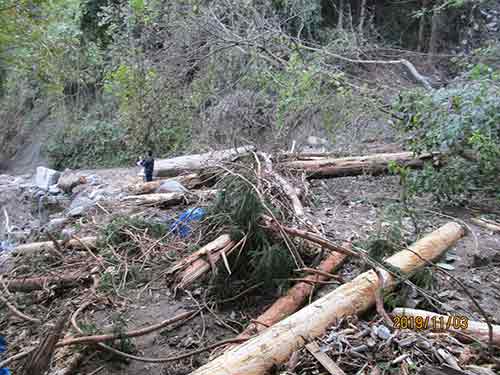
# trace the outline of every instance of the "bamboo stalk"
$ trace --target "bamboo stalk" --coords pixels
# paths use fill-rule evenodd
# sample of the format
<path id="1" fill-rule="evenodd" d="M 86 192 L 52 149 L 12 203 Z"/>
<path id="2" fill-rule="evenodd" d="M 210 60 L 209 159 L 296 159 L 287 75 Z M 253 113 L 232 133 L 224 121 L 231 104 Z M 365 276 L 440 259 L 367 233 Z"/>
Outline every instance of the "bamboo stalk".
<path id="1" fill-rule="evenodd" d="M 295 350 L 303 346 L 312 339 L 321 335 L 341 317 L 361 313 L 373 306 L 375 302 L 375 294 L 380 282 L 376 272 L 372 270 L 360 275 L 350 282 L 345 284 L 266 330 L 256 337 L 235 348 L 230 350 L 192 373 L 194 375 L 259 375 L 264 374 L 274 366 L 285 362 Z M 435 259 L 462 237 L 464 233 L 463 228 L 458 224 L 450 222 L 415 243 L 407 249 L 400 251 L 386 260 L 387 264 L 397 268 L 403 273 L 409 273 L 425 265 L 427 261 Z M 385 289 L 390 290 L 396 286 L 398 279 L 385 270 L 381 270 L 385 281 Z"/>

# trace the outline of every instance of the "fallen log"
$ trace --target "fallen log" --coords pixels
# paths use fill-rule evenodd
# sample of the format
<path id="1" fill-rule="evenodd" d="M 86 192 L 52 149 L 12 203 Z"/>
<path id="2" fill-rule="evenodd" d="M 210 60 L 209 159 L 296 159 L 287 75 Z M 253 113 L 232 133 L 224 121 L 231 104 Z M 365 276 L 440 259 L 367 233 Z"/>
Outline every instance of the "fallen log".
<path id="1" fill-rule="evenodd" d="M 37 242 L 16 246 L 12 252 L 13 255 L 27 255 L 35 253 L 40 252 L 48 251 L 53 252 L 58 250 L 55 245 L 53 241 L 46 241 L 42 242 Z M 91 236 L 78 239 L 75 238 L 68 241 L 57 241 L 60 247 L 65 247 L 75 249 L 95 248 L 97 243 L 97 237 Z"/>
<path id="2" fill-rule="evenodd" d="M 361 313 L 373 306 L 375 302 L 375 294 L 380 285 L 379 277 L 375 271 L 371 270 L 360 275 L 350 282 L 345 284 L 266 330 L 256 337 L 225 353 L 192 373 L 194 375 L 260 375 L 266 373 L 274 366 L 285 362 L 293 352 L 306 344 L 310 340 L 323 334 L 327 328 L 333 324 L 341 317 Z M 418 241 L 408 248 L 395 254 L 386 260 L 387 264 L 407 274 L 414 271 L 439 256 L 463 236 L 464 230 L 460 225 L 450 222 Z M 380 270 L 384 277 L 386 290 L 394 288 L 398 281 L 396 277 L 384 270 Z"/>
<path id="3" fill-rule="evenodd" d="M 183 173 L 196 171 L 216 166 L 220 163 L 246 154 L 256 148 L 253 146 L 243 146 L 236 148 L 223 150 L 183 156 L 167 159 L 157 160 L 155 163 L 155 168 L 154 175 L 158 177 L 172 177 Z"/>
<path id="4" fill-rule="evenodd" d="M 177 287 L 182 289 L 186 288 L 212 268 L 213 268 L 218 261 L 231 253 L 235 248 L 236 242 L 231 239 L 230 235 L 226 234 L 220 236 L 194 253 L 179 264 L 173 267 L 173 269 L 183 269 L 178 279 L 180 280 L 177 285 Z"/>
<path id="5" fill-rule="evenodd" d="M 153 205 L 170 206 L 182 203 L 195 203 L 201 200 L 206 200 L 215 198 L 219 190 L 200 190 L 187 193 L 176 192 L 170 193 L 157 193 L 138 195 L 126 196 L 121 199 L 122 202 L 129 202 L 138 205 Z"/>
<path id="6" fill-rule="evenodd" d="M 424 329 L 439 331 L 447 331 L 456 334 L 458 338 L 462 338 L 469 336 L 477 339 L 485 343 L 489 343 L 489 329 L 487 324 L 481 322 L 468 320 L 466 317 L 439 315 L 439 314 L 423 310 L 407 308 L 395 308 L 392 313 L 393 317 L 398 317 L 399 320 L 402 317 L 407 317 L 411 318 L 413 322 L 417 319 L 422 323 Z M 500 325 L 492 325 L 493 329 L 492 344 L 496 345 L 500 345 Z"/>
<path id="7" fill-rule="evenodd" d="M 274 303 L 238 336 L 242 338 L 252 336 L 260 332 L 273 325 L 294 313 L 303 305 L 307 298 L 314 291 L 314 284 L 328 279 L 327 273 L 333 272 L 340 267 L 347 257 L 346 253 L 332 252 L 323 260 L 317 268 L 322 273 L 306 276 L 303 281 L 299 282 L 287 291 L 286 295 L 280 298 Z M 351 243 L 344 243 L 343 248 L 351 248 Z"/>
<path id="8" fill-rule="evenodd" d="M 412 152 L 401 152 L 397 153 L 376 154 L 365 156 L 338 158 L 334 159 L 306 160 L 300 160 L 285 162 L 280 165 L 290 170 L 305 172 L 310 179 L 317 178 L 326 178 L 333 177 L 354 176 L 364 174 L 370 174 L 374 175 L 386 173 L 388 172 L 389 163 L 394 162 L 399 165 L 414 168 L 421 168 L 426 160 L 432 160 L 435 155 L 431 154 L 426 154 L 416 157 Z"/>
<path id="9" fill-rule="evenodd" d="M 135 195 L 147 194 L 156 193 L 160 186 L 166 182 L 170 181 L 174 181 L 178 182 L 188 189 L 195 189 L 204 186 L 208 186 L 213 184 L 214 180 L 213 175 L 203 175 L 196 173 L 190 173 L 192 174 L 183 175 L 176 177 L 166 179 L 162 179 L 149 182 L 143 182 L 132 184 L 128 186 L 128 191 Z"/>
<path id="10" fill-rule="evenodd" d="M 471 221 L 475 224 L 493 232 L 500 232 L 500 224 L 495 223 L 491 221 L 479 218 L 471 218 Z"/>
<path id="11" fill-rule="evenodd" d="M 6 281 L 7 289 L 11 292 L 29 292 L 37 290 L 41 290 L 52 287 L 63 288 L 72 288 L 81 285 L 82 283 L 90 281 L 90 275 L 71 274 L 67 275 L 41 277 L 21 278 L 12 279 Z"/>

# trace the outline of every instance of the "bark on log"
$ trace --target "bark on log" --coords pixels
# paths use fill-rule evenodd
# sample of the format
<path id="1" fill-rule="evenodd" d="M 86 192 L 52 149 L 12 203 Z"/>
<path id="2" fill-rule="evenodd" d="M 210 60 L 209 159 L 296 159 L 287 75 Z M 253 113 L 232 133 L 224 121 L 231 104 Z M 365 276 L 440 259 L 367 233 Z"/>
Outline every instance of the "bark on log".
<path id="1" fill-rule="evenodd" d="M 255 146 L 244 146 L 237 148 L 191 155 L 182 156 L 169 159 L 157 160 L 155 163 L 155 168 L 154 175 L 158 177 L 172 177 L 190 171 L 196 171 L 215 166 L 224 161 L 230 160 L 235 157 L 243 155 L 255 149 Z"/>
<path id="2" fill-rule="evenodd" d="M 183 202 L 188 203 L 194 203 L 200 200 L 212 199 L 216 197 L 218 190 L 201 190 L 196 192 L 184 193 L 177 192 L 171 193 L 157 193 L 140 195 L 126 196 L 121 199 L 122 202 L 131 202 L 138 205 L 153 205 L 170 206 L 179 204 Z"/>
<path id="3" fill-rule="evenodd" d="M 169 271 L 170 273 L 180 269 L 184 269 L 180 275 L 179 278 L 178 288 L 186 288 L 212 268 L 222 257 L 230 254 L 232 250 L 234 250 L 236 244 L 227 233 L 220 236 L 215 240 L 204 246 L 200 249 L 174 267 Z"/>
<path id="4" fill-rule="evenodd" d="M 38 242 L 21 245 L 17 246 L 13 251 L 13 255 L 28 255 L 39 252 L 48 251 L 55 251 L 57 250 L 52 241 L 47 241 L 43 242 Z M 97 237 L 91 236 L 87 237 L 84 237 L 80 239 L 72 239 L 66 242 L 62 241 L 57 241 L 61 247 L 67 247 L 75 249 L 95 248 L 97 243 Z"/>
<path id="5" fill-rule="evenodd" d="M 280 298 L 273 304 L 241 333 L 238 337 L 244 338 L 252 336 L 260 332 L 282 320 L 294 313 L 303 305 L 307 298 L 314 291 L 314 283 L 328 280 L 327 275 L 314 274 L 305 277 L 305 281 L 299 282 L 287 291 L 286 295 Z M 347 258 L 346 254 L 338 252 L 331 252 L 320 264 L 317 269 L 325 273 L 331 273 L 338 269 Z M 346 242 L 342 247 L 350 249 L 352 244 Z"/>
<path id="6" fill-rule="evenodd" d="M 377 154 L 365 156 L 330 159 L 298 161 L 293 161 L 282 163 L 283 167 L 293 170 L 306 172 L 309 178 L 326 178 L 333 177 L 354 176 L 368 173 L 373 175 L 387 173 L 388 171 L 388 166 L 390 162 L 395 162 L 400 165 L 415 168 L 419 168 L 423 167 L 425 161 L 433 158 L 433 154 L 427 154 L 417 157 L 410 152 L 395 153 Z"/>
<path id="7" fill-rule="evenodd" d="M 37 290 L 42 290 L 49 287 L 70 288 L 80 286 L 83 282 L 87 282 L 91 279 L 89 274 L 83 275 L 69 274 L 71 275 L 65 275 L 49 277 L 43 277 L 21 278 L 13 279 L 6 281 L 7 287 L 10 292 L 29 292 Z"/>
<path id="8" fill-rule="evenodd" d="M 361 313 L 372 307 L 375 302 L 375 294 L 380 282 L 377 273 L 372 270 L 364 273 L 282 321 L 264 331 L 258 336 L 235 348 L 230 350 L 192 373 L 194 375 L 260 375 L 266 373 L 275 365 L 285 362 L 294 351 L 303 346 L 311 339 L 319 336 L 338 319 L 344 316 Z M 464 233 L 463 228 L 458 224 L 450 222 L 415 243 L 409 248 L 397 253 L 386 260 L 388 264 L 398 268 L 404 273 L 409 273 L 425 265 L 427 261 L 436 258 L 457 241 Z M 385 280 L 385 288 L 389 290 L 395 286 L 398 280 L 386 271 L 381 270 Z"/>
<path id="9" fill-rule="evenodd" d="M 467 328 L 462 325 L 462 328 L 457 329 L 454 325 L 463 324 L 465 321 L 459 321 L 457 316 L 447 316 L 423 310 L 406 308 L 395 308 L 392 313 L 393 316 L 405 316 L 415 318 L 422 317 L 424 321 L 428 321 L 428 329 L 436 330 L 440 331 L 445 330 L 457 334 L 458 339 L 465 336 L 460 333 L 476 338 L 485 343 L 489 343 L 489 329 L 487 324 L 480 322 L 467 320 Z M 493 329 L 493 339 L 492 344 L 496 345 L 500 345 L 500 325 L 492 325 Z M 437 323 L 433 325 L 433 319 Z M 440 322 L 444 322 L 442 328 Z"/>

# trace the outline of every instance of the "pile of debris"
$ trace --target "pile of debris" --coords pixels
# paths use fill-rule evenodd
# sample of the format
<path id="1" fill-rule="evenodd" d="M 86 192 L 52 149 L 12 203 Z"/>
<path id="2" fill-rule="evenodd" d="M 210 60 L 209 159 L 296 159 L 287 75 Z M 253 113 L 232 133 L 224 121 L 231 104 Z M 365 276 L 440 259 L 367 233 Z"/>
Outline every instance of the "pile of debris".
<path id="1" fill-rule="evenodd" d="M 0 321 L 0 328 L 8 338 L 10 356 L 0 363 L 0 368 L 10 365 L 23 375 L 79 373 L 101 351 L 121 360 L 154 363 L 170 363 L 189 358 L 194 374 L 263 374 L 275 369 L 290 374 L 313 374 L 327 371 L 334 374 L 414 373 L 416 369 L 425 374 L 490 374 L 498 369 L 497 348 L 500 343 L 500 327 L 494 325 L 485 314 L 485 323 L 464 321 L 462 327 L 452 323 L 456 317 L 446 317 L 424 311 L 394 310 L 391 318 L 384 308 L 384 294 L 412 281 L 411 277 L 425 266 L 444 272 L 432 263 L 464 236 L 464 228 L 459 223 L 449 222 L 410 244 L 400 244 L 396 251 L 377 257 L 349 240 L 333 238 L 318 220 L 304 208 L 310 203 L 308 180 L 322 178 L 387 173 L 392 163 L 418 169 L 426 162 L 439 162 L 439 155 L 414 156 L 405 152 L 357 157 L 335 158 L 323 153 L 269 155 L 245 146 L 239 149 L 176 158 L 157 162 L 156 176 L 169 178 L 144 183 L 136 176 L 105 185 L 97 176 L 68 171 L 60 175 L 55 171 L 39 168 L 34 182 L 45 195 L 68 200 L 59 212 L 53 214 L 40 234 L 44 241 L 5 246 L 11 263 L 10 270 L 0 270 L 1 301 L 7 313 Z M 141 328 L 125 330 L 122 318 L 113 319 L 105 333 L 98 333 L 91 309 L 116 311 L 120 314 L 131 304 L 142 303 L 157 290 L 168 291 L 165 298 L 171 305 L 185 297 L 180 314 Z M 151 358 L 136 354 L 132 340 L 163 330 L 171 331 L 192 323 L 197 316 L 203 320 L 198 349 L 165 357 Z M 235 337 L 208 340 L 207 345 L 200 346 L 207 329 L 207 313 L 214 322 L 235 333 Z M 351 259 L 365 269 L 346 281 L 333 273 Z M 242 299 L 255 303 L 252 310 L 241 303 L 240 315 L 255 317 L 236 321 L 235 302 Z M 335 288 L 314 301 L 312 296 L 323 286 Z M 356 319 L 362 314 L 369 314 L 374 307 L 376 312 L 369 322 Z M 233 310 L 226 319 L 218 317 L 229 304 Z M 277 295 L 276 300 L 269 305 L 257 301 Z M 414 326 L 399 324 L 404 317 Z M 451 319 L 452 324 L 436 324 Z M 103 371 L 104 364 L 92 371 Z"/>

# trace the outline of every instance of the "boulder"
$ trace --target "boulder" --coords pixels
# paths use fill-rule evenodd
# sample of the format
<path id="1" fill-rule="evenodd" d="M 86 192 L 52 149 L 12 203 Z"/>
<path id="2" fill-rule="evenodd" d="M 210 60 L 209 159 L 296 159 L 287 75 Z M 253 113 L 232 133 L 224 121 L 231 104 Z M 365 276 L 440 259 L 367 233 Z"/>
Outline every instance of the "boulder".
<path id="1" fill-rule="evenodd" d="M 39 188 L 46 191 L 49 190 L 50 186 L 57 183 L 60 176 L 60 172 L 44 167 L 37 167 L 36 171 L 35 180 L 35 185 Z"/>
<path id="2" fill-rule="evenodd" d="M 78 174 L 71 171 L 65 171 L 61 177 L 60 177 L 57 185 L 60 189 L 66 193 L 71 193 L 73 189 L 77 186 L 81 184 L 85 184 L 87 181 L 86 182 L 86 177 Z"/>
<path id="3" fill-rule="evenodd" d="M 67 215 L 71 217 L 75 217 L 82 216 L 95 206 L 95 202 L 85 196 L 77 196 L 72 202 L 69 208 Z"/>
<path id="4" fill-rule="evenodd" d="M 68 218 L 52 218 L 46 226 L 46 230 L 50 232 L 58 232 L 62 230 L 68 222 Z"/>
<path id="5" fill-rule="evenodd" d="M 185 193 L 189 191 L 186 187 L 179 182 L 174 180 L 165 180 L 167 181 L 162 181 L 159 186 L 155 189 L 155 193 L 163 193 L 176 192 Z"/>

